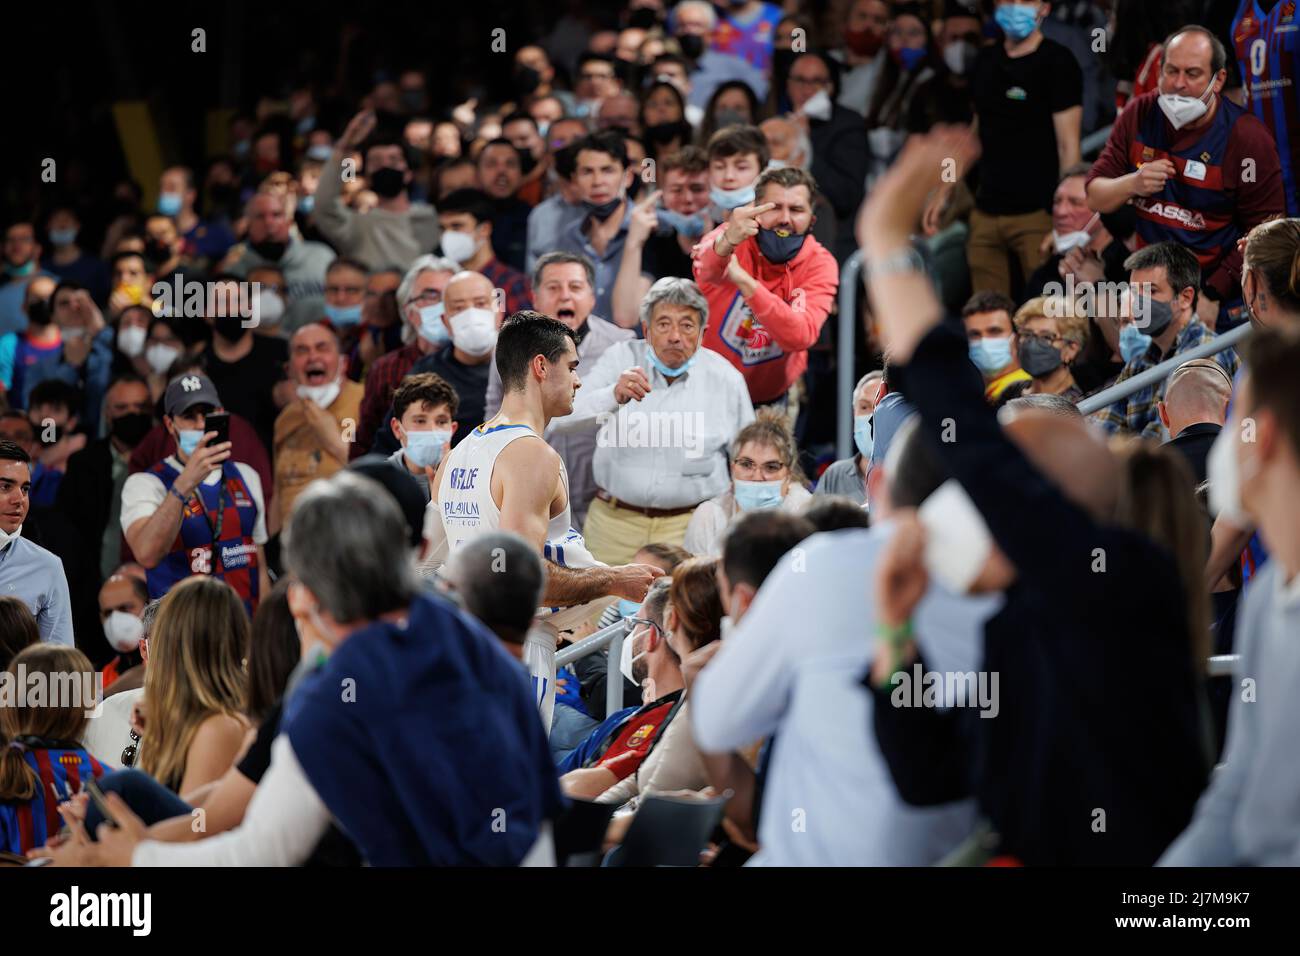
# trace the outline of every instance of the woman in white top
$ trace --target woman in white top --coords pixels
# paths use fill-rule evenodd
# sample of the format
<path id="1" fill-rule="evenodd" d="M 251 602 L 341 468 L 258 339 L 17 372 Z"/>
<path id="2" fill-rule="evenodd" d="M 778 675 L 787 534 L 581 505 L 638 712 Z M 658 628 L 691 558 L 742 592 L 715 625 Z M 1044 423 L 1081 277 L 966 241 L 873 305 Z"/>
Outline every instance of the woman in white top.
<path id="1" fill-rule="evenodd" d="M 742 512 L 770 508 L 800 513 L 812 499 L 798 462 L 796 444 L 783 416 L 773 411 L 762 411 L 754 422 L 741 429 L 733 441 L 730 454 L 731 460 L 732 487 L 721 495 L 702 503 L 695 511 L 685 533 L 682 547 L 696 555 L 719 557 L 725 531 L 733 519 Z"/>

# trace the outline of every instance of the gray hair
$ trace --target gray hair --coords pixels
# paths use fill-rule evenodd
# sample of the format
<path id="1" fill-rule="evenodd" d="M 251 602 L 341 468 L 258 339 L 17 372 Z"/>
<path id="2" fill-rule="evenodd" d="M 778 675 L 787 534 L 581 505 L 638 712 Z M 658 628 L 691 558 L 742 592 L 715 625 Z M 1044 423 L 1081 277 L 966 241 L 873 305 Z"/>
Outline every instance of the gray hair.
<path id="1" fill-rule="evenodd" d="M 150 636 L 153 626 L 160 609 L 162 601 L 160 598 L 147 603 L 141 615 L 142 628 L 141 639 L 148 640 Z"/>
<path id="2" fill-rule="evenodd" d="M 1082 415 L 1073 402 L 1061 395 L 1046 393 L 1030 393 L 1010 400 L 997 412 L 1000 424 L 1006 425 L 1020 414 L 1032 409 L 1038 410 L 1062 417 L 1082 419 Z"/>
<path id="3" fill-rule="evenodd" d="M 710 20 L 710 30 L 716 28 L 718 21 L 718 15 L 712 3 L 706 2 L 706 0 L 683 0 L 673 8 L 674 22 L 674 26 L 676 23 L 676 17 L 680 15 L 680 12 L 688 8 L 695 8 L 706 12 Z"/>
<path id="4" fill-rule="evenodd" d="M 425 254 L 416 259 L 406 272 L 396 292 L 396 298 L 399 309 L 404 310 L 409 301 L 416 278 L 423 272 L 447 272 L 454 274 L 461 270 L 461 266 L 451 259 L 430 254 Z"/>
<path id="5" fill-rule="evenodd" d="M 521 644 L 531 624 L 542 596 L 544 577 L 543 565 L 535 547 L 515 533 L 499 531 L 475 537 L 451 554 L 443 574 L 459 596 L 466 610 L 504 640 Z"/>
<path id="6" fill-rule="evenodd" d="M 701 329 L 708 324 L 708 302 L 694 281 L 684 278 L 668 276 L 659 279 L 652 285 L 641 302 L 639 310 L 639 319 L 643 325 L 648 325 L 652 317 L 655 306 L 660 303 L 683 306 L 693 309 L 699 314 Z"/>
<path id="7" fill-rule="evenodd" d="M 879 382 L 883 380 L 884 376 L 884 372 L 881 368 L 867 373 L 860 378 L 854 387 L 852 395 L 855 400 L 858 395 L 865 387 L 874 382 Z"/>
<path id="8" fill-rule="evenodd" d="M 534 267 L 532 279 L 532 284 L 535 290 L 541 285 L 543 272 L 549 266 L 560 264 L 579 264 L 584 268 L 589 286 L 594 290 L 596 280 L 594 266 L 590 259 L 584 255 L 565 251 L 552 251 L 541 256 L 537 261 Z"/>
<path id="9" fill-rule="evenodd" d="M 282 536 L 285 568 L 306 586 L 336 621 L 374 620 L 383 614 L 407 606 L 417 588 L 408 543 L 409 531 L 404 517 L 392 495 L 378 482 L 351 471 L 343 471 L 312 483 L 298 496 Z"/>
<path id="10" fill-rule="evenodd" d="M 641 616 L 654 622 L 662 627 L 664 620 L 664 615 L 671 588 L 672 580 L 671 576 L 664 576 L 657 579 L 652 583 L 642 604 L 641 611 Z"/>

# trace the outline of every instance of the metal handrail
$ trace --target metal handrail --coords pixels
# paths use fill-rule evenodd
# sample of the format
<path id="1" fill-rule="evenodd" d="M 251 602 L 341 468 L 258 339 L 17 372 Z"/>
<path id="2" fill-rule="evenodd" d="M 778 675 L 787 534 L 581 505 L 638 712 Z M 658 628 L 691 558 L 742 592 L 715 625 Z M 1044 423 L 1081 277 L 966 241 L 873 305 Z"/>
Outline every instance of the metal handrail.
<path id="1" fill-rule="evenodd" d="M 1241 659 L 1241 655 L 1233 654 L 1221 655 L 1209 656 L 1207 664 L 1207 672 L 1210 677 L 1232 676 L 1235 667 Z"/>
<path id="2" fill-rule="evenodd" d="M 577 660 L 599 651 L 608 645 L 609 649 L 607 668 L 606 697 L 606 714 L 611 715 L 623 707 L 623 680 L 620 668 L 621 650 L 626 634 L 626 620 L 619 620 L 556 654 L 555 663 L 557 670 Z"/>
<path id="3" fill-rule="evenodd" d="M 1089 134 L 1083 138 L 1080 144 L 1080 156 L 1084 159 L 1098 155 L 1108 140 L 1113 128 L 1113 123 Z"/>
<path id="4" fill-rule="evenodd" d="M 1079 402 L 1077 408 L 1081 414 L 1087 415 L 1100 410 L 1135 393 L 1148 385 L 1161 381 L 1184 363 L 1194 359 L 1209 357 L 1225 350 L 1248 336 L 1254 327 L 1249 323 L 1244 323 L 1193 348 L 1175 355 L 1148 369 L 1103 390 Z"/>
<path id="5" fill-rule="evenodd" d="M 839 395 L 836 440 L 836 459 L 841 460 L 849 457 L 853 449 L 853 389 L 855 384 L 854 373 L 854 348 L 857 321 L 856 308 L 858 283 L 863 261 L 863 252 L 859 249 L 853 252 L 845 262 L 840 273 L 838 296 L 837 389 Z"/>

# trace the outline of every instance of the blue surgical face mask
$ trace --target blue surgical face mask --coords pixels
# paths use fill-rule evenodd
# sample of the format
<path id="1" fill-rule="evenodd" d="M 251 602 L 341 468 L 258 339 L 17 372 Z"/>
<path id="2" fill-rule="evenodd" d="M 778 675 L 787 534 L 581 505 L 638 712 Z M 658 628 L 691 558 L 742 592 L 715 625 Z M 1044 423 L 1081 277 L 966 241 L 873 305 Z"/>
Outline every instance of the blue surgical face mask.
<path id="1" fill-rule="evenodd" d="M 1009 365 L 1012 358 L 1010 336 L 995 338 L 984 338 L 978 341 L 970 343 L 969 350 L 971 359 L 984 374 L 989 375 Z"/>
<path id="2" fill-rule="evenodd" d="M 306 151 L 306 156 L 311 159 L 316 161 L 323 162 L 328 161 L 332 153 L 332 146 L 322 143 L 317 143 L 308 147 Z"/>
<path id="3" fill-rule="evenodd" d="M 625 619 L 637 616 L 642 606 L 641 604 L 627 599 L 620 599 L 617 604 L 617 609 L 620 617 Z"/>
<path id="4" fill-rule="evenodd" d="M 734 479 L 734 496 L 737 506 L 744 511 L 749 511 L 774 508 L 780 505 L 784 498 L 782 492 L 783 480 L 767 481 L 749 481 Z"/>
<path id="5" fill-rule="evenodd" d="M 296 206 L 298 212 L 305 215 L 312 213 L 314 209 L 314 194 L 305 194 L 298 198 Z"/>
<path id="6" fill-rule="evenodd" d="M 725 190 L 715 186 L 711 188 L 710 195 L 711 201 L 716 205 L 726 210 L 731 210 L 744 205 L 753 204 L 755 197 L 754 184 L 747 186 L 732 190 Z"/>
<path id="7" fill-rule="evenodd" d="M 998 6 L 995 12 L 995 22 L 1011 40 L 1017 41 L 1025 39 L 1037 28 L 1039 9 L 1037 4 L 1012 3 Z"/>
<path id="8" fill-rule="evenodd" d="M 695 362 L 698 355 L 698 351 L 677 368 L 671 368 L 665 365 L 658 357 L 652 349 L 648 349 L 646 355 L 650 364 L 664 376 L 671 379 L 686 373 Z"/>
<path id="9" fill-rule="evenodd" d="M 63 229 L 49 229 L 49 236 L 51 243 L 55 246 L 65 247 L 73 244 L 77 237 L 78 231 L 76 227 Z"/>
<path id="10" fill-rule="evenodd" d="M 178 433 L 178 446 L 180 451 L 187 459 L 195 453 L 203 437 L 204 433 L 202 429 L 181 429 Z"/>
<path id="11" fill-rule="evenodd" d="M 854 440 L 859 453 L 865 458 L 870 459 L 874 443 L 874 436 L 871 424 L 872 415 L 854 416 Z"/>
<path id="12" fill-rule="evenodd" d="M 656 208 L 655 211 L 657 219 L 660 225 L 670 228 L 677 233 L 688 238 L 697 238 L 704 233 L 704 219 L 698 214 L 685 216 L 667 208 Z"/>
<path id="13" fill-rule="evenodd" d="M 1119 334 L 1119 346 L 1122 358 L 1126 364 L 1138 357 L 1145 354 L 1152 342 L 1152 337 L 1141 331 L 1134 325 L 1130 323 L 1122 327 Z"/>
<path id="14" fill-rule="evenodd" d="M 420 324 L 419 336 L 434 345 L 440 346 L 450 341 L 450 335 L 443 320 L 444 312 L 444 305 L 441 301 L 436 304 L 419 308 Z"/>
<path id="15" fill-rule="evenodd" d="M 158 212 L 162 215 L 171 217 L 177 215 L 181 211 L 183 198 L 181 194 L 164 192 L 159 195 L 157 206 Z"/>
<path id="16" fill-rule="evenodd" d="M 925 61 L 929 51 L 925 48 L 902 47 L 896 53 L 897 59 L 904 70 L 909 73 L 917 69 Z"/>
<path id="17" fill-rule="evenodd" d="M 435 429 L 428 431 L 406 431 L 405 457 L 418 468 L 435 467 L 440 460 L 444 448 L 451 438 L 451 431 Z"/>
<path id="18" fill-rule="evenodd" d="M 345 326 L 357 324 L 361 319 L 362 306 L 358 304 L 350 306 L 334 306 L 327 303 L 323 307 L 326 316 L 335 326 Z"/>

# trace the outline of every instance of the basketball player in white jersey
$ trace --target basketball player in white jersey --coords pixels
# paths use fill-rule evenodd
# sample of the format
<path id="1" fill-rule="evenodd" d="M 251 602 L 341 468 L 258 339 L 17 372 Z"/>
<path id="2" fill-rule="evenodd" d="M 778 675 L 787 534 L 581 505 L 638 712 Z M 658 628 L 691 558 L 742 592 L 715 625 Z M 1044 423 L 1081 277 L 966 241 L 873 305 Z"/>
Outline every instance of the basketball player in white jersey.
<path id="1" fill-rule="evenodd" d="M 514 532 L 536 546 L 547 562 L 543 602 L 552 612 L 548 618 L 555 632 L 575 625 L 597 609 L 581 607 L 607 595 L 640 602 L 660 571 L 653 566 L 636 564 L 608 567 L 595 560 L 586 549 L 580 534 L 571 528 L 568 477 L 561 457 L 541 437 L 551 419 L 570 414 L 579 383 L 575 333 L 562 323 L 536 312 L 524 311 L 512 316 L 501 328 L 496 345 L 496 361 L 504 392 L 499 414 L 476 428 L 442 458 L 432 486 L 437 490 L 429 507 L 437 510 L 438 521 L 426 520 L 426 532 L 443 532 L 447 554 L 478 535 L 499 529 Z M 554 644 L 550 648 L 549 673 L 543 661 L 528 662 L 539 692 L 539 703 L 548 729 L 554 694 Z M 433 540 L 435 552 L 443 543 Z"/>

